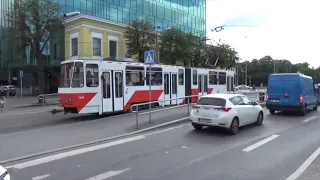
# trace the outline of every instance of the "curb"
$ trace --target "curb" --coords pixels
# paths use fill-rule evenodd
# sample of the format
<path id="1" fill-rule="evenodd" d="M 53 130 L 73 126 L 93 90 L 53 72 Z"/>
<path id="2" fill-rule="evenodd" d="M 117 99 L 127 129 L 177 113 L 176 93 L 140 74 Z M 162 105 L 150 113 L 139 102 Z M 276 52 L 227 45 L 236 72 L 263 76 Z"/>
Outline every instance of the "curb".
<path id="1" fill-rule="evenodd" d="M 78 144 L 61 148 L 56 149 L 28 155 L 1 161 L 0 160 L 0 164 L 6 164 L 24 160 L 37 157 L 40 156 L 57 153 L 61 151 L 65 151 L 73 149 L 91 145 L 117 139 L 122 138 L 129 136 L 134 135 L 145 132 L 165 127 L 170 126 L 181 123 L 189 122 L 189 117 L 184 117 L 186 118 L 182 118 L 165 123 L 163 123 L 158 125 L 143 129 L 139 130 L 129 133 L 123 134 L 101 139 L 92 141 L 85 143 Z"/>

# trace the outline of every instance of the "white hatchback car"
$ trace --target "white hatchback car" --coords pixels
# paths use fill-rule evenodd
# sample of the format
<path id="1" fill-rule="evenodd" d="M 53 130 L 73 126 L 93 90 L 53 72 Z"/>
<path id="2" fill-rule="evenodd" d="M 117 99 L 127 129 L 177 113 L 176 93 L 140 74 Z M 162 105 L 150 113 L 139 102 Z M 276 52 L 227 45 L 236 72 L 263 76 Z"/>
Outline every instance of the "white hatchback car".
<path id="1" fill-rule="evenodd" d="M 8 169 L 3 168 L 5 167 L 0 166 L 0 180 L 10 180 L 10 175 L 7 170 Z"/>
<path id="2" fill-rule="evenodd" d="M 264 116 L 262 107 L 258 103 L 251 100 L 246 96 L 241 94 L 211 94 L 200 97 L 197 103 L 193 107 L 190 114 L 190 119 L 194 128 L 198 130 L 202 129 L 203 126 L 214 126 L 221 127 L 227 129 L 229 133 L 233 135 L 238 132 L 239 127 L 250 124 L 262 125 Z"/>

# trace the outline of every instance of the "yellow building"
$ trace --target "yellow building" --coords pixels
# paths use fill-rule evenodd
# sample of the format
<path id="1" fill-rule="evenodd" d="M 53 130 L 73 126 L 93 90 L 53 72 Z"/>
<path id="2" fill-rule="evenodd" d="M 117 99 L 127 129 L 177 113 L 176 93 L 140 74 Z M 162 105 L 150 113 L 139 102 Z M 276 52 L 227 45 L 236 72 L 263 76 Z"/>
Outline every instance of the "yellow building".
<path id="1" fill-rule="evenodd" d="M 53 42 L 55 44 L 53 50 L 53 54 L 63 54 L 65 60 L 69 59 L 86 58 L 99 59 L 111 57 L 119 57 L 132 58 L 127 52 L 124 34 L 126 31 L 128 25 L 123 24 L 112 21 L 105 19 L 87 15 L 83 14 L 80 14 L 66 19 L 63 24 L 65 28 L 64 35 L 64 42 L 57 43 Z M 58 46 L 63 46 L 64 52 L 57 52 Z"/>

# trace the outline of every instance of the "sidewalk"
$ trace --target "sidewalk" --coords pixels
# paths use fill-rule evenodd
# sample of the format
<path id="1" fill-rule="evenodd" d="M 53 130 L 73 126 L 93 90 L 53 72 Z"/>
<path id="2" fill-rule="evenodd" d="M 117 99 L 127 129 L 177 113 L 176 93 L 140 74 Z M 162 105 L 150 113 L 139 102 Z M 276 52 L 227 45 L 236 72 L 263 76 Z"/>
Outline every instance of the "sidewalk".
<path id="1" fill-rule="evenodd" d="M 297 180 L 319 180 L 320 178 L 320 156 L 318 156 L 313 162 L 305 171 Z"/>
<path id="2" fill-rule="evenodd" d="M 19 97 L 15 96 L 17 97 L 7 97 L 6 101 L 5 110 L 7 110 L 17 108 L 34 107 L 43 106 L 43 104 L 42 103 L 38 103 L 38 98 L 39 97 L 35 96 Z M 59 103 L 58 100 L 59 99 L 57 99 L 49 101 L 44 104 L 45 106 L 50 105 L 57 105 Z"/>

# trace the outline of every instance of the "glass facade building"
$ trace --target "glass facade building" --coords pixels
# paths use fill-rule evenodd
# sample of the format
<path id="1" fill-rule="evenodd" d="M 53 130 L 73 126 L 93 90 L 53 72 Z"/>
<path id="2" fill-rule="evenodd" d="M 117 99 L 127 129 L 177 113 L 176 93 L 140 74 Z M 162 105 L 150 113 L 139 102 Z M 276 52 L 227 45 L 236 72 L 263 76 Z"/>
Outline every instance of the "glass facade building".
<path id="1" fill-rule="evenodd" d="M 198 36 L 206 36 L 206 0 L 51 0 L 63 5 L 63 12 L 69 12 L 80 11 L 81 13 L 103 18 L 125 24 L 131 24 L 132 21 L 138 19 L 145 19 L 152 23 L 155 27 L 159 27 L 160 31 L 168 27 L 174 27 L 182 30 L 186 32 L 191 32 Z"/>

